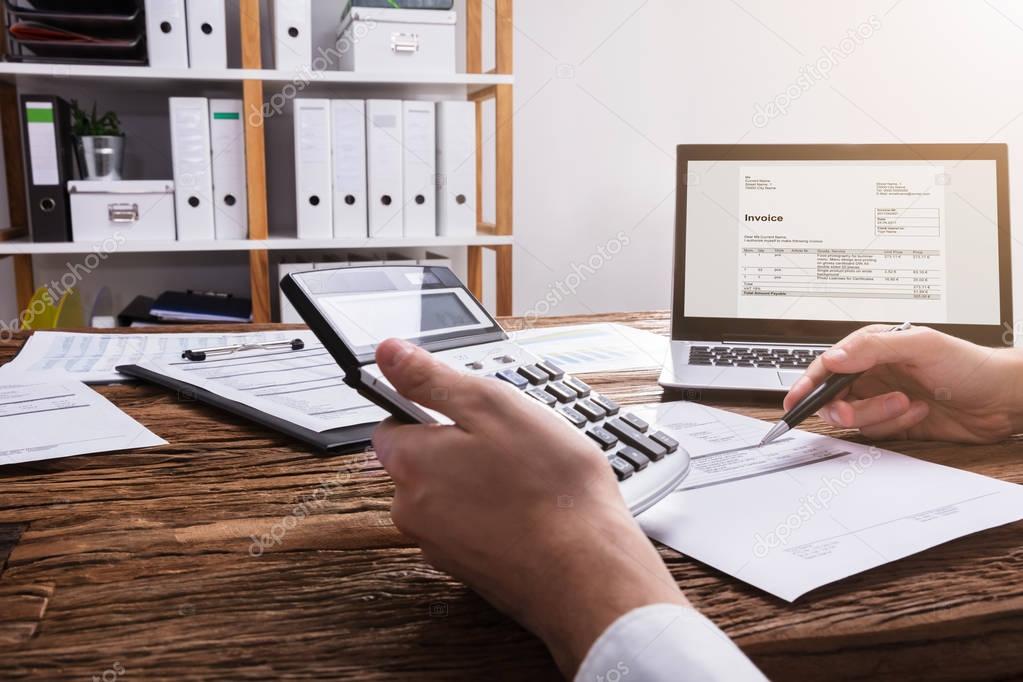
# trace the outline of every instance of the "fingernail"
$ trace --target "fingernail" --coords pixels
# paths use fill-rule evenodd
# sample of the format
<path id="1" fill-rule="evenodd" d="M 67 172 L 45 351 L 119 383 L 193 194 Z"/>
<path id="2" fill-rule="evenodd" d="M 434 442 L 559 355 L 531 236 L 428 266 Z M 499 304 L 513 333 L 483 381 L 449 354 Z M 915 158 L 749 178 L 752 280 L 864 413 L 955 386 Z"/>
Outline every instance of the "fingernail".
<path id="1" fill-rule="evenodd" d="M 894 396 L 890 396 L 884 400 L 884 408 L 887 415 L 892 416 L 898 412 L 900 407 L 900 400 Z"/>
<path id="2" fill-rule="evenodd" d="M 407 356 L 414 350 L 414 346 L 406 341 L 401 339 L 392 339 L 378 347 L 377 360 L 378 364 L 382 367 L 391 368 L 396 367 Z"/>
<path id="3" fill-rule="evenodd" d="M 841 362 L 845 361 L 848 357 L 847 352 L 841 348 L 831 348 L 824 353 L 824 357 L 832 361 Z"/>

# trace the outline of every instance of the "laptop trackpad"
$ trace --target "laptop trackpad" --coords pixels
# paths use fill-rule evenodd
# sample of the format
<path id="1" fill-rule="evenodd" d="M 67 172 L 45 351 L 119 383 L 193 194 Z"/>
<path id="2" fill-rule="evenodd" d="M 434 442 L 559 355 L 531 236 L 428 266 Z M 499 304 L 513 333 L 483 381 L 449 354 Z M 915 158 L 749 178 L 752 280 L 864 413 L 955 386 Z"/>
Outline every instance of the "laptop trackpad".
<path id="1" fill-rule="evenodd" d="M 785 387 L 791 387 L 804 373 L 800 371 L 778 371 L 777 374 L 781 385 Z"/>

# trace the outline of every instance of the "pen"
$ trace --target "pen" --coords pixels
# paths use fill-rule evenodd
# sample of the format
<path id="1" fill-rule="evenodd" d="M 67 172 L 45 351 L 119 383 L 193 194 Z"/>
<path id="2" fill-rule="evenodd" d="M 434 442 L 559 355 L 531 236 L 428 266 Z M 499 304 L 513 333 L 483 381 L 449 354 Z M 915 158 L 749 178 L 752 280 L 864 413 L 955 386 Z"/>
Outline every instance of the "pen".
<path id="1" fill-rule="evenodd" d="M 795 427 L 828 403 L 844 389 L 857 380 L 863 373 L 850 374 L 832 374 L 823 382 L 785 414 L 780 421 L 775 424 L 759 443 L 758 447 L 768 444 Z M 891 328 L 881 333 L 890 332 L 904 331 L 911 328 L 911 323 L 907 322 Z"/>

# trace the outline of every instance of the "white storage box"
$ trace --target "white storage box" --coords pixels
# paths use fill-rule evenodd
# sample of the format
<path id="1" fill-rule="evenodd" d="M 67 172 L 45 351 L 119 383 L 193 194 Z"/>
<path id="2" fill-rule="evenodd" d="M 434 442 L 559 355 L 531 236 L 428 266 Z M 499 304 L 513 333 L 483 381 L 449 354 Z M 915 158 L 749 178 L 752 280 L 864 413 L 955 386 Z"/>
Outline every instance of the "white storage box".
<path id="1" fill-rule="evenodd" d="M 169 180 L 146 180 L 142 181 L 72 181 L 67 184 L 70 197 L 73 242 L 100 242 L 120 234 L 128 241 L 158 240 L 173 241 L 175 237 L 174 184 Z"/>
<path id="2" fill-rule="evenodd" d="M 457 16 L 456 11 L 364 8 L 352 8 L 342 20 L 337 45 L 340 56 L 341 70 L 369 73 L 405 73 L 454 74 L 456 70 L 456 30 Z"/>

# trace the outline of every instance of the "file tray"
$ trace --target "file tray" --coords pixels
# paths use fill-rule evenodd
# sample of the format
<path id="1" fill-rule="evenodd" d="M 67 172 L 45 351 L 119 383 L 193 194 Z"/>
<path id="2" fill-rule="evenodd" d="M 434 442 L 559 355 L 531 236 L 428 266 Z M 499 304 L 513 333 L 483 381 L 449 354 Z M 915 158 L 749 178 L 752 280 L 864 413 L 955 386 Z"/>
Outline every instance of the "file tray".
<path id="1" fill-rule="evenodd" d="M 345 454 L 363 451 L 368 448 L 376 423 L 359 425 L 319 432 L 311 430 L 200 388 L 135 365 L 123 365 L 116 368 L 119 373 L 152 383 L 174 392 L 186 399 L 193 399 L 244 418 L 276 431 L 283 433 L 327 454 Z"/>

